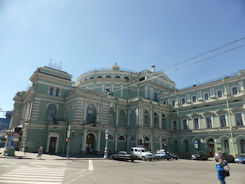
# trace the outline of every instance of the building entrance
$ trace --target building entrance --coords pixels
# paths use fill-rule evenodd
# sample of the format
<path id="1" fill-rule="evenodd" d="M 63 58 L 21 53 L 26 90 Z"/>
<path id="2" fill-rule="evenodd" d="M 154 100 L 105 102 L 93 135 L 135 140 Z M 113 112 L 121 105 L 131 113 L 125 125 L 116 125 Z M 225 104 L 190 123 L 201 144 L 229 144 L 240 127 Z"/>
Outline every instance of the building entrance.
<path id="1" fill-rule="evenodd" d="M 87 154 L 93 154 L 95 150 L 95 136 L 91 133 L 87 135 L 86 142 L 86 150 Z"/>
<path id="2" fill-rule="evenodd" d="M 214 155 L 214 140 L 213 139 L 209 139 L 208 142 L 208 152 L 210 157 L 213 157 Z"/>
<path id="3" fill-rule="evenodd" d="M 56 149 L 56 147 L 57 137 L 50 137 L 49 149 L 49 153 L 52 153 L 50 154 L 55 153 Z"/>

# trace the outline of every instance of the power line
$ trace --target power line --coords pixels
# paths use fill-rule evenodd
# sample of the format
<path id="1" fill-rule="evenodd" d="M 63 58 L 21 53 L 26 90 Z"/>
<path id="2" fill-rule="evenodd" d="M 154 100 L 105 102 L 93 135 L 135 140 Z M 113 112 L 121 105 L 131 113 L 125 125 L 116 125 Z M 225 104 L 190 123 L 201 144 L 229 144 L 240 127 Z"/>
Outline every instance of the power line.
<path id="1" fill-rule="evenodd" d="M 205 58 L 191 63 L 187 65 L 179 67 L 180 68 L 175 68 L 171 71 L 157 75 L 148 79 L 146 79 L 142 81 L 137 82 L 133 84 L 123 87 L 124 88 L 126 88 L 134 86 L 145 82 L 159 77 L 162 76 L 163 76 L 170 73 L 174 71 L 180 70 L 193 65 L 199 63 L 206 61 L 210 59 L 224 54 L 235 50 L 240 48 L 245 47 L 245 44 L 243 44 L 238 46 L 237 46 L 221 52 L 211 56 Z M 119 90 L 112 91 L 115 92 L 119 91 L 122 89 L 117 89 Z M 245 38 L 245 37 L 243 38 L 244 40 Z"/>
<path id="2" fill-rule="evenodd" d="M 200 57 L 207 54 L 214 52 L 228 46 L 241 41 L 245 39 L 245 37 L 242 37 L 240 38 L 224 44 L 216 48 L 203 52 L 197 55 L 192 57 L 179 62 L 172 65 L 166 68 L 165 69 L 165 70 L 171 68 L 172 68 L 179 65 L 187 62 Z"/>

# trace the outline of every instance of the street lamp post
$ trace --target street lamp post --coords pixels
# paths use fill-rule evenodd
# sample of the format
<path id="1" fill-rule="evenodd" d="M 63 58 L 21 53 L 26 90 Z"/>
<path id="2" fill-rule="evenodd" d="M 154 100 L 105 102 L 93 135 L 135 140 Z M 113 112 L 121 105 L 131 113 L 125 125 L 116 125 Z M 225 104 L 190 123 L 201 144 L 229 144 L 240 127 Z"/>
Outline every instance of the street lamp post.
<path id="1" fill-rule="evenodd" d="M 111 118 L 110 110 L 109 108 L 108 114 L 107 127 L 105 131 L 105 146 L 104 155 L 104 159 L 108 158 L 108 130 L 109 118 Z M 113 105 L 113 104 L 111 102 L 110 107 L 111 109 Z"/>

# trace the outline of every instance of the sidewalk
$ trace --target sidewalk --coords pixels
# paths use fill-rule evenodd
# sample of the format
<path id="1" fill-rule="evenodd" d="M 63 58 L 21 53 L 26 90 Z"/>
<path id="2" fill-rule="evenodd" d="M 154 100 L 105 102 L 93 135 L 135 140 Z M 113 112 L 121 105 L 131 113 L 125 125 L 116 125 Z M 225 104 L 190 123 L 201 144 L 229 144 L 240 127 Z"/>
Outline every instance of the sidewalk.
<path id="1" fill-rule="evenodd" d="M 34 159 L 38 160 L 40 158 L 37 158 L 37 153 L 31 153 L 27 152 L 25 155 L 24 152 L 20 151 L 15 151 L 15 155 L 14 157 L 10 156 L 4 156 L 3 151 L 3 149 L 1 149 L 0 152 L 0 160 L 1 158 L 14 159 Z M 90 155 L 92 156 L 86 155 L 82 156 L 71 156 L 70 155 L 69 160 L 104 160 L 104 158 L 102 157 L 96 156 Z M 42 156 L 41 160 L 67 160 L 67 157 L 62 155 L 62 156 L 46 154 L 42 154 Z"/>

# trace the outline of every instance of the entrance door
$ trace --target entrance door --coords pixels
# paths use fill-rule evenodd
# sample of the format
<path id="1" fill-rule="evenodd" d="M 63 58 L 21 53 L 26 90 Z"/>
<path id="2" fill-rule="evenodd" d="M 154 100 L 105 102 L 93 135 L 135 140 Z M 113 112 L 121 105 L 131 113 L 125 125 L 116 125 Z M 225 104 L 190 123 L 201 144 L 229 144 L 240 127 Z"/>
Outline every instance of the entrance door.
<path id="1" fill-rule="evenodd" d="M 52 153 L 50 154 L 55 153 L 56 149 L 56 147 L 57 137 L 50 137 L 49 149 L 49 153 Z"/>
<path id="2" fill-rule="evenodd" d="M 95 150 L 94 147 L 95 149 L 95 136 L 94 135 L 90 133 L 90 134 L 87 135 L 86 144 L 86 150 L 87 154 L 93 154 Z"/>
<path id="3" fill-rule="evenodd" d="M 213 139 L 209 139 L 208 144 L 208 152 L 210 157 L 213 157 L 214 155 L 214 140 Z"/>

